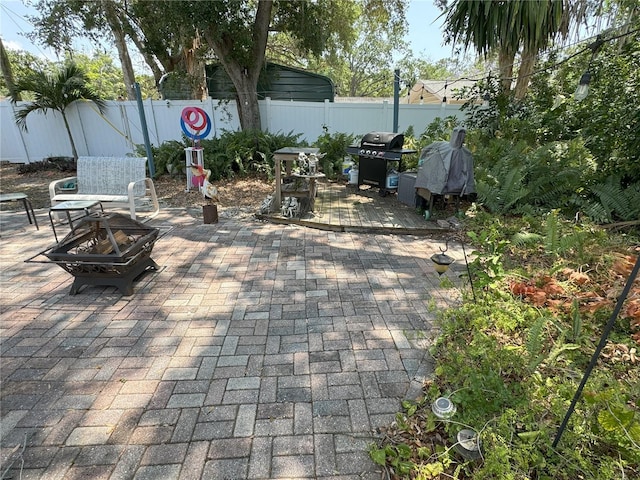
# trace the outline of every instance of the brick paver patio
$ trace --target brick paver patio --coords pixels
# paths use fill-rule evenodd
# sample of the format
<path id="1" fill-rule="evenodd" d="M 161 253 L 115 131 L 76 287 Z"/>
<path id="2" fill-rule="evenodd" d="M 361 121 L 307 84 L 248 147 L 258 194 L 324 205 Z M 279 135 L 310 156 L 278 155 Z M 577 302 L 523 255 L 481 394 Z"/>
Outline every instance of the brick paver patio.
<path id="1" fill-rule="evenodd" d="M 0 225 L 1 291 L 0 425 L 2 472 L 14 479 L 303 479 L 380 479 L 380 469 L 368 458 L 367 447 L 378 438 L 376 429 L 392 422 L 402 399 L 416 397 L 430 368 L 426 348 L 432 338 L 435 310 L 457 300 L 457 289 L 443 289 L 429 259 L 442 243 L 418 236 L 339 233 L 266 223 L 247 218 L 206 225 L 181 210 L 166 210 L 150 224 L 165 227 L 151 254 L 161 269 L 136 281 L 133 295 L 125 298 L 114 287 L 85 287 L 77 296 L 68 295 L 73 277 L 55 264 L 25 263 L 24 259 L 54 243 L 45 211 L 38 211 L 40 231 L 27 223 L 23 212 L 2 212 Z M 461 253 L 450 246 L 448 253 L 461 259 Z"/>

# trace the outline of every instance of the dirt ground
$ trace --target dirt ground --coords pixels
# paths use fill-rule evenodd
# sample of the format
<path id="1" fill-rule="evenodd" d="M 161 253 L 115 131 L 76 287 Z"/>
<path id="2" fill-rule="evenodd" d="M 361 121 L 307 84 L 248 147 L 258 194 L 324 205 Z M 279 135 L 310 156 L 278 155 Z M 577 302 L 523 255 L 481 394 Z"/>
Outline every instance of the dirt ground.
<path id="1" fill-rule="evenodd" d="M 22 174 L 18 172 L 18 165 L 5 162 L 0 162 L 0 194 L 20 192 L 27 194 L 35 209 L 50 207 L 49 185 L 51 181 L 73 176 L 73 173 L 53 170 Z M 220 208 L 234 208 L 243 210 L 252 209 L 257 211 L 265 197 L 273 192 L 273 182 L 269 183 L 265 179 L 254 177 L 238 178 L 213 183 L 218 187 Z M 182 177 L 171 177 L 166 175 L 154 180 L 156 191 L 162 207 L 180 207 L 184 208 L 199 207 L 206 203 L 201 194 L 197 190 L 186 191 L 186 180 Z M 0 204 L 2 210 L 22 209 L 22 204 L 17 202 Z"/>

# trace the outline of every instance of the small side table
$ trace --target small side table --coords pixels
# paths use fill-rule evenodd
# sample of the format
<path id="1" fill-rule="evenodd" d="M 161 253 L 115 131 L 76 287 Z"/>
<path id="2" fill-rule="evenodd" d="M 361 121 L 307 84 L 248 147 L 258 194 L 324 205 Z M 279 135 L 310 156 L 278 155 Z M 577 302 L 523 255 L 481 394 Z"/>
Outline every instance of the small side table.
<path id="1" fill-rule="evenodd" d="M 101 202 L 92 200 L 83 201 L 77 200 L 79 201 L 66 201 L 52 206 L 49 211 L 49 218 L 54 234 L 55 239 L 57 244 L 58 239 L 52 214 L 56 212 L 66 212 L 67 218 L 72 232 L 74 229 L 70 212 L 75 211 L 84 211 L 84 216 L 88 216 L 90 214 L 90 210 L 99 204 L 102 213 L 104 210 Z"/>
<path id="2" fill-rule="evenodd" d="M 18 193 L 0 194 L 0 203 L 12 201 L 22 200 L 30 224 L 35 224 L 36 228 L 39 230 L 36 217 L 34 213 L 32 205 L 28 197 L 25 193 L 17 192 Z"/>

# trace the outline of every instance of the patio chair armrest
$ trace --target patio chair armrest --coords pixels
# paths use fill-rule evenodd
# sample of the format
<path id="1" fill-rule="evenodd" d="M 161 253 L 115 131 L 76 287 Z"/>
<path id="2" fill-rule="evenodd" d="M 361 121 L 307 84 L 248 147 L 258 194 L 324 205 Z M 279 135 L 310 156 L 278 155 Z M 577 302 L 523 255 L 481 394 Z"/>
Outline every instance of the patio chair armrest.
<path id="1" fill-rule="evenodd" d="M 54 196 L 55 197 L 63 187 L 63 185 L 73 181 L 77 186 L 77 176 L 68 177 L 50 182 L 49 187 L 50 199 L 53 203 Z"/>
<path id="2" fill-rule="evenodd" d="M 132 219 L 136 220 L 135 203 L 135 194 L 134 190 L 136 185 L 144 181 L 145 189 L 145 196 L 149 196 L 153 207 L 153 210 L 146 220 L 153 218 L 159 213 L 159 203 L 153 180 L 149 177 L 128 183 L 127 193 L 130 212 Z"/>

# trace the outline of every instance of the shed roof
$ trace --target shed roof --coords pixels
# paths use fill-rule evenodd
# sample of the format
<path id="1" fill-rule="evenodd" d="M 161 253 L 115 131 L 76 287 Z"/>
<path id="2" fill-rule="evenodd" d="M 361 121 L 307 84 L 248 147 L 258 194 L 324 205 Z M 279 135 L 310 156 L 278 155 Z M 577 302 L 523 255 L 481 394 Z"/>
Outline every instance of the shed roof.
<path id="1" fill-rule="evenodd" d="M 258 98 L 263 99 L 269 97 L 274 100 L 284 100 L 322 102 L 326 99 L 334 101 L 335 88 L 331 78 L 322 75 L 296 68 L 268 62 L 260 75 L 257 87 Z M 235 89 L 230 79 L 220 64 L 206 66 L 207 81 L 209 96 L 216 99 L 235 99 Z"/>

